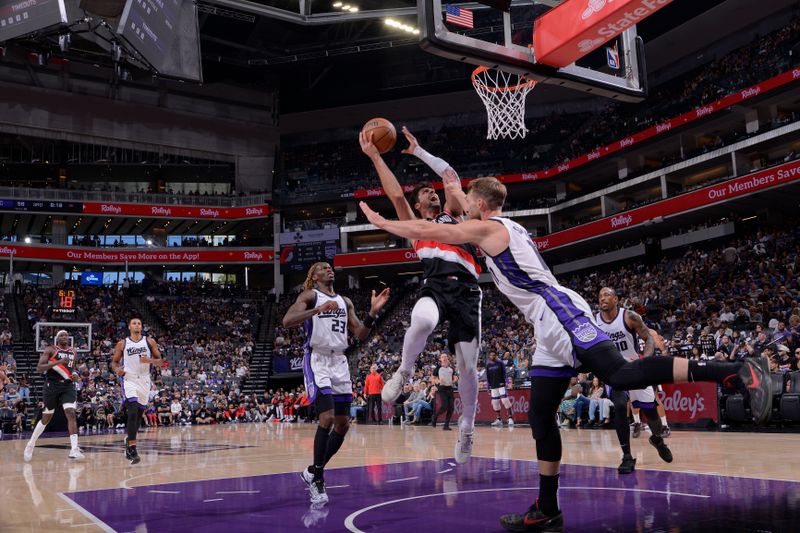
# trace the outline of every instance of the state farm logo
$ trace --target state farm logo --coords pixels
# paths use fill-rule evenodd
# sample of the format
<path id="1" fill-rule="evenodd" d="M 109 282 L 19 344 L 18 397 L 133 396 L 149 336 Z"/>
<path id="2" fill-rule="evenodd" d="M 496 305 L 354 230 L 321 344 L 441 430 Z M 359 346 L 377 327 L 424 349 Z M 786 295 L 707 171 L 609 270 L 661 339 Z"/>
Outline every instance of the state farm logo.
<path id="1" fill-rule="evenodd" d="M 558 166 L 557 169 L 559 172 L 563 172 L 569 170 L 570 168 L 570 167 L 568 163 L 565 163 Z"/>
<path id="2" fill-rule="evenodd" d="M 101 204 L 101 213 L 108 213 L 119 214 L 122 212 L 122 208 L 118 206 L 109 204 Z"/>
<path id="3" fill-rule="evenodd" d="M 219 210 L 211 209 L 201 209 L 200 211 L 200 215 L 202 216 L 213 217 L 215 218 L 220 216 L 220 214 Z"/>
<path id="4" fill-rule="evenodd" d="M 714 108 L 711 106 L 705 106 L 698 108 L 696 111 L 696 117 L 700 117 L 711 114 L 714 112 Z"/>
<path id="5" fill-rule="evenodd" d="M 661 133 L 670 130 L 672 125 L 669 121 L 664 123 L 658 124 L 656 127 L 656 131 L 657 133 Z"/>
<path id="6" fill-rule="evenodd" d="M 704 399 L 700 393 L 696 393 L 694 398 L 683 396 L 680 390 L 675 390 L 672 395 L 668 396 L 662 391 L 659 391 L 659 396 L 666 411 L 677 411 L 689 413 L 692 418 L 696 418 L 698 413 L 703 413 L 705 409 Z"/>
<path id="7" fill-rule="evenodd" d="M 255 260 L 259 261 L 263 260 L 263 254 L 259 252 L 244 252 L 244 259 L 249 260 Z"/>
<path id="8" fill-rule="evenodd" d="M 751 98 L 761 93 L 761 88 L 757 86 L 758 87 L 752 87 L 744 90 L 740 93 L 742 98 L 744 99 Z"/>
<path id="9" fill-rule="evenodd" d="M 632 137 L 627 138 L 620 141 L 620 146 L 622 147 L 626 147 L 630 146 L 634 144 L 634 141 Z"/>
<path id="10" fill-rule="evenodd" d="M 598 151 L 594 151 L 587 154 L 588 161 L 589 160 L 594 160 L 599 158 L 600 156 L 600 152 Z"/>
<path id="11" fill-rule="evenodd" d="M 171 214 L 171 209 L 167 207 L 166 207 L 155 206 L 151 207 L 151 214 L 153 215 L 168 216 Z"/>
<path id="12" fill-rule="evenodd" d="M 627 226 L 631 224 L 633 219 L 631 215 L 619 215 L 611 218 L 611 224 L 612 228 L 622 227 Z"/>
<path id="13" fill-rule="evenodd" d="M 246 208 L 245 213 L 248 216 L 259 216 L 264 214 L 264 210 L 262 208 L 256 207 L 250 207 Z"/>
<path id="14" fill-rule="evenodd" d="M 607 4 L 613 3 L 614 0 L 589 0 L 588 3 L 587 8 L 583 11 L 581 16 L 582 20 L 586 20 L 594 14 L 600 12 L 605 6 Z"/>

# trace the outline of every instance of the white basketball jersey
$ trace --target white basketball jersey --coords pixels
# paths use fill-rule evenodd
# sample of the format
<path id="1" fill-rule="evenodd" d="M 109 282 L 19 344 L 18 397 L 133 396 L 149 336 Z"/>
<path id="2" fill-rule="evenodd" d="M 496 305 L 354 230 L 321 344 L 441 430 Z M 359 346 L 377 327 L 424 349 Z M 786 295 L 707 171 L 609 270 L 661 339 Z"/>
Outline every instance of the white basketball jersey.
<path id="1" fill-rule="evenodd" d="M 639 355 L 638 346 L 639 348 L 638 337 L 634 331 L 629 328 L 625 322 L 625 315 L 627 311 L 625 309 L 619 308 L 615 319 L 609 323 L 604 321 L 600 312 L 596 316 L 596 322 L 599 328 L 609 336 L 616 346 L 618 350 L 625 359 L 631 361 L 638 359 Z"/>
<path id="2" fill-rule="evenodd" d="M 498 288 L 527 316 L 533 311 L 545 305 L 547 301 L 551 304 L 554 312 L 565 319 L 577 312 L 591 316 L 591 311 L 580 295 L 560 285 L 540 255 L 536 246 L 525 228 L 510 219 L 502 217 L 492 217 L 491 219 L 503 224 L 508 231 L 510 238 L 508 248 L 502 253 L 494 257 L 486 255 L 487 266 L 495 281 Z"/>
<path id="3" fill-rule="evenodd" d="M 314 288 L 316 299 L 314 307 L 318 307 L 329 301 L 335 301 L 340 307 L 336 310 L 318 314 L 306 320 L 304 325 L 306 334 L 305 348 L 322 355 L 343 354 L 348 346 L 348 339 L 347 328 L 348 316 L 346 304 L 344 298 L 339 295 L 330 296 Z"/>
<path id="4" fill-rule="evenodd" d="M 151 357 L 151 353 L 150 348 L 147 342 L 147 337 L 142 336 L 140 340 L 135 342 L 128 337 L 125 340 L 125 345 L 123 349 L 123 367 L 125 371 L 125 376 L 137 377 L 150 376 L 150 363 L 141 363 L 140 357 Z"/>

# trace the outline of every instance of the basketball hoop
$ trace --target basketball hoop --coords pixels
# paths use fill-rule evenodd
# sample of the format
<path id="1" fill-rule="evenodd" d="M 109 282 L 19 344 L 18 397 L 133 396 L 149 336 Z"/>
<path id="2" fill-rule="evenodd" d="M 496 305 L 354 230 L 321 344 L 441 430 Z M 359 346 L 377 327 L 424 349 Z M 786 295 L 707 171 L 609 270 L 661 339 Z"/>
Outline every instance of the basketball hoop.
<path id="1" fill-rule="evenodd" d="M 522 76 L 482 66 L 474 70 L 471 76 L 472 84 L 486 107 L 488 120 L 487 139 L 511 138 L 509 139 L 525 138 L 527 131 L 524 120 L 525 112 L 525 103 L 527 95 L 537 83 Z"/>

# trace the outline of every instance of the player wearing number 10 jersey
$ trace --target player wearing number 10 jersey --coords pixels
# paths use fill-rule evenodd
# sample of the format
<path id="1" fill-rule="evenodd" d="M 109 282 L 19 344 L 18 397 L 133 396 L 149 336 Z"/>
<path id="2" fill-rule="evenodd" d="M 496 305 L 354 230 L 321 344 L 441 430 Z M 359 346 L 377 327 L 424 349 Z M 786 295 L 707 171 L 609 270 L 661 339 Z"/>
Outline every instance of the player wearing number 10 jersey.
<path id="1" fill-rule="evenodd" d="M 290 327 L 303 324 L 306 336 L 303 368 L 306 388 L 309 399 L 315 405 L 319 420 L 314 442 L 313 463 L 301 473 L 302 480 L 308 485 L 312 505 L 323 505 L 328 502 L 323 475 L 323 468 L 341 446 L 349 427 L 350 406 L 353 396 L 348 360 L 345 354 L 348 344 L 348 329 L 360 340 L 366 339 L 379 313 L 389 299 L 389 289 L 385 289 L 378 296 L 373 290 L 369 314 L 363 323 L 357 317 L 351 300 L 336 293 L 333 286 L 335 275 L 329 263 L 319 262 L 311 266 L 302 292 L 283 318 L 283 326 Z"/>
<path id="2" fill-rule="evenodd" d="M 71 446 L 69 457 L 73 459 L 80 459 L 84 457 L 78 445 L 78 430 L 75 413 L 77 398 L 77 390 L 73 380 L 73 373 L 76 366 L 77 351 L 69 345 L 69 334 L 65 329 L 57 332 L 55 345 L 48 346 L 41 355 L 37 367 L 37 372 L 45 372 L 44 399 L 44 408 L 42 418 L 37 424 L 24 451 L 24 459 L 30 462 L 37 441 L 53 417 L 56 407 L 61 403 L 67 420 Z"/>

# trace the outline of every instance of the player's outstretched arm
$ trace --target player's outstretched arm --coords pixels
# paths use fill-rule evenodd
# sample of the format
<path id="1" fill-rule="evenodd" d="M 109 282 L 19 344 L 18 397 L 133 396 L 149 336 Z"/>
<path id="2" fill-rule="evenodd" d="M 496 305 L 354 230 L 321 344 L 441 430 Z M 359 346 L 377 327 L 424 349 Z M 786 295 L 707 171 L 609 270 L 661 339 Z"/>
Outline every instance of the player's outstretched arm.
<path id="1" fill-rule="evenodd" d="M 365 135 L 362 131 L 359 135 L 359 140 L 363 153 L 369 157 L 373 164 L 377 172 L 385 193 L 392 203 L 400 220 L 414 220 L 416 217 L 404 194 L 403 190 L 396 177 L 386 164 L 377 148 L 372 142 L 372 131 Z"/>
<path id="2" fill-rule="evenodd" d="M 447 212 L 456 217 L 461 216 L 466 210 L 466 196 L 461 186 L 461 182 L 460 178 L 454 169 L 444 160 L 431 154 L 422 148 L 414 135 L 404 125 L 402 132 L 410 145 L 401 152 L 403 153 L 413 155 L 422 161 L 432 169 L 443 181 L 446 202 L 444 207 Z"/>
<path id="3" fill-rule="evenodd" d="M 367 318 L 363 323 L 356 315 L 352 301 L 346 297 L 344 299 L 347 306 L 348 316 L 348 326 L 352 333 L 359 339 L 363 341 L 367 338 L 380 312 L 388 301 L 390 294 L 390 289 L 386 288 L 378 295 L 375 290 L 372 291 L 370 311 Z"/>
<path id="4" fill-rule="evenodd" d="M 492 239 L 501 243 L 505 233 L 505 243 L 498 253 L 507 245 L 507 233 L 502 225 L 497 223 L 477 220 L 471 220 L 458 224 L 433 224 L 427 221 L 416 220 L 412 221 L 389 221 L 373 210 L 364 202 L 360 202 L 360 207 L 372 224 L 398 236 L 414 240 L 430 240 L 450 244 L 458 244 L 473 243 L 487 251 L 497 248 L 498 244 L 492 244 Z"/>

